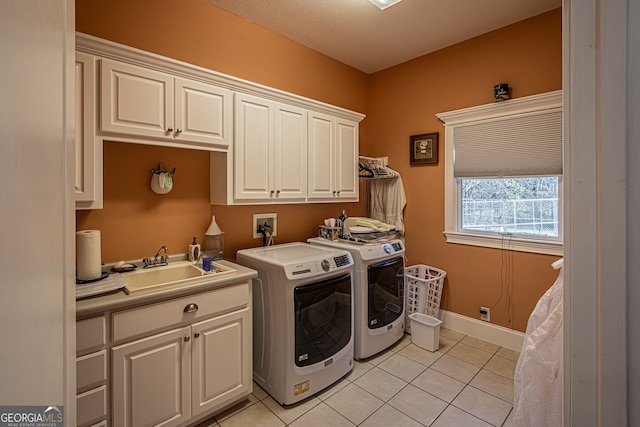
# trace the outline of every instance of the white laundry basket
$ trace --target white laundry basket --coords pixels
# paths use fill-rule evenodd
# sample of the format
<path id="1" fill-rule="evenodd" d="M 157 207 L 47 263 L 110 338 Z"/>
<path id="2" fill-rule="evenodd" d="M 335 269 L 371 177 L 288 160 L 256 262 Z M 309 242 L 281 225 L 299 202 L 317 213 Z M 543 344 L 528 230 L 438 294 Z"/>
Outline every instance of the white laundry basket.
<path id="1" fill-rule="evenodd" d="M 438 319 L 441 299 L 444 282 L 446 275 L 445 271 L 431 266 L 419 264 L 405 268 L 405 301 L 406 315 L 405 328 L 406 332 L 411 333 L 411 322 L 409 316 L 413 313 L 420 313 L 428 315 Z"/>

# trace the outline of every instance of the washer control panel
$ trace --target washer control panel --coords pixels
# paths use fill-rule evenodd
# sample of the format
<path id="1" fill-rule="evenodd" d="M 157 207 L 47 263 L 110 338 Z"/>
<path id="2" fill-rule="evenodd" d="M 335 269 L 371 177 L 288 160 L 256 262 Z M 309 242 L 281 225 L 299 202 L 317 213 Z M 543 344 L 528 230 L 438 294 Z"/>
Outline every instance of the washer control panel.
<path id="1" fill-rule="evenodd" d="M 285 266 L 285 270 L 288 277 L 298 279 L 302 277 L 308 277 L 330 273 L 341 270 L 351 268 L 354 262 L 350 253 L 346 253 L 328 258 L 324 258 L 302 261 L 298 263 L 293 263 Z"/>

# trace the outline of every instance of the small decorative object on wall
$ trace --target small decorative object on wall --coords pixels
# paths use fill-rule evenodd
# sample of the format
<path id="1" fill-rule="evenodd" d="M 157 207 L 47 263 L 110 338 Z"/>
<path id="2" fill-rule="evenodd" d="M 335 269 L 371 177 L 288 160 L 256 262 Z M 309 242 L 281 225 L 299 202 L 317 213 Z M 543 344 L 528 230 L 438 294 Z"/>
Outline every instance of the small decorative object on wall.
<path id="1" fill-rule="evenodd" d="M 494 86 L 494 100 L 495 102 L 507 100 L 509 99 L 509 85 L 505 83 L 500 83 Z"/>
<path id="2" fill-rule="evenodd" d="M 438 132 L 433 133 L 410 136 L 410 164 L 438 164 Z"/>
<path id="3" fill-rule="evenodd" d="M 162 163 L 160 163 L 158 169 L 151 169 L 152 174 L 151 181 L 150 185 L 153 192 L 157 194 L 167 194 L 172 190 L 173 186 L 173 175 L 176 169 L 175 167 L 169 171 L 167 171 L 163 168 Z"/>

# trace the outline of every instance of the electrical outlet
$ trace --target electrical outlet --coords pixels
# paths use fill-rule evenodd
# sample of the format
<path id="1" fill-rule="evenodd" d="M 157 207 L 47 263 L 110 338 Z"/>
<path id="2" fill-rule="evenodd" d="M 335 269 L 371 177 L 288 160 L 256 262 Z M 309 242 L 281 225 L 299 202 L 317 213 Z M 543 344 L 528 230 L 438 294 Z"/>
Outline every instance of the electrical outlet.
<path id="1" fill-rule="evenodd" d="M 267 213 L 263 214 L 253 214 L 253 238 L 262 238 L 263 234 L 259 231 L 263 226 L 274 238 L 277 234 L 277 213 Z"/>
<path id="2" fill-rule="evenodd" d="M 480 320 L 490 322 L 490 308 L 480 306 Z"/>

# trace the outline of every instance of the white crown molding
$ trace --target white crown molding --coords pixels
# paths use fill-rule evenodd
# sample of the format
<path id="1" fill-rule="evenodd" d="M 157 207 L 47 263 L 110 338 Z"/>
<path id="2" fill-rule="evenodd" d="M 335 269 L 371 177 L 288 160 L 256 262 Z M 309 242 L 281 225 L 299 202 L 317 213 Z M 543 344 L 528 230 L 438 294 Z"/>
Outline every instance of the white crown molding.
<path id="1" fill-rule="evenodd" d="M 111 59 L 182 77 L 209 83 L 235 91 L 249 94 L 272 100 L 331 115 L 356 122 L 362 121 L 366 115 L 360 113 L 256 83 L 198 66 L 163 56 L 82 33 L 76 31 L 76 50 L 99 57 Z"/>

